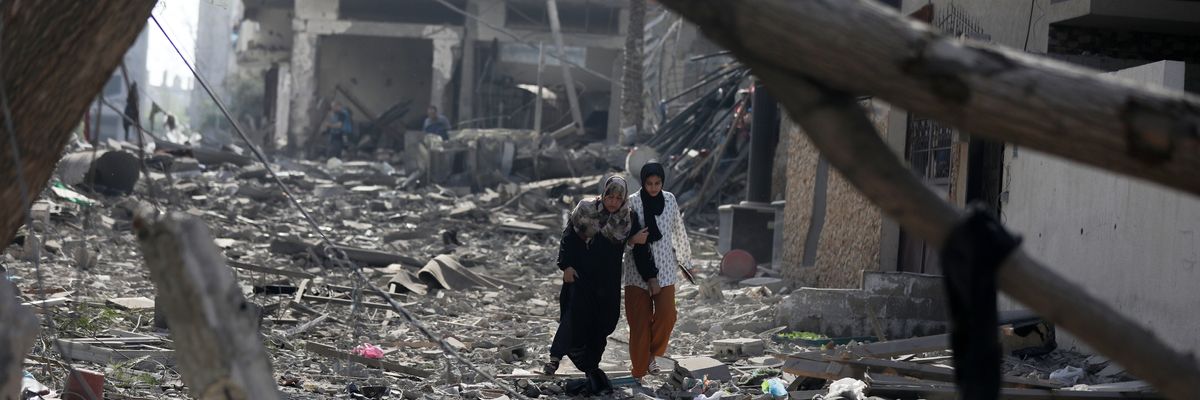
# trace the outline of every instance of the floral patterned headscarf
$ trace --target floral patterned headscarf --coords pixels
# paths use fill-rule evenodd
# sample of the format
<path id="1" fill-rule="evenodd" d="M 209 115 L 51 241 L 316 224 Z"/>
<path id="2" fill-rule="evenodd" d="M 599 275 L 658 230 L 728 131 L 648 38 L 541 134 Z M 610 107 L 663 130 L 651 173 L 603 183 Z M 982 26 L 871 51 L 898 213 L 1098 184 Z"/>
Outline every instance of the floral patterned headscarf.
<path id="1" fill-rule="evenodd" d="M 597 232 L 614 242 L 622 242 L 627 238 L 631 224 L 630 209 L 626 200 L 628 189 L 625 179 L 614 174 L 606 180 L 601 196 L 591 199 L 582 200 L 571 213 L 569 219 L 570 224 L 574 231 L 586 241 L 590 241 Z M 623 199 L 622 203 L 619 209 L 611 213 L 606 210 L 603 204 L 603 196 L 616 194 Z"/>

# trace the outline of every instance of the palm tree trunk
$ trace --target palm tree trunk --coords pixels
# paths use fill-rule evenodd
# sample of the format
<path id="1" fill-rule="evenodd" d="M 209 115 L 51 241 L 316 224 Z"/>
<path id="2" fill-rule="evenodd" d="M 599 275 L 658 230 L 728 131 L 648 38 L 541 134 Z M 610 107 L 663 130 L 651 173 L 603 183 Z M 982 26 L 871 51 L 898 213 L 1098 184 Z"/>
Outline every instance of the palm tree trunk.
<path id="1" fill-rule="evenodd" d="M 45 1 L 4 2 L 0 10 L 3 26 L 0 38 L 0 77 L 11 113 L 13 128 L 28 198 L 36 197 L 45 187 L 73 130 L 88 106 L 107 81 L 144 26 L 155 3 L 151 0 L 99 0 L 89 1 L 55 0 Z M 13 148 L 14 139 L 4 125 L 0 125 L 0 249 L 7 246 L 22 223 L 29 205 L 22 202 Z"/>
<path id="2" fill-rule="evenodd" d="M 621 128 L 635 127 L 637 133 L 642 133 L 644 105 L 642 100 L 643 92 L 644 34 L 644 28 L 646 13 L 646 0 L 630 0 L 628 29 L 626 38 L 623 74 L 622 79 Z"/>

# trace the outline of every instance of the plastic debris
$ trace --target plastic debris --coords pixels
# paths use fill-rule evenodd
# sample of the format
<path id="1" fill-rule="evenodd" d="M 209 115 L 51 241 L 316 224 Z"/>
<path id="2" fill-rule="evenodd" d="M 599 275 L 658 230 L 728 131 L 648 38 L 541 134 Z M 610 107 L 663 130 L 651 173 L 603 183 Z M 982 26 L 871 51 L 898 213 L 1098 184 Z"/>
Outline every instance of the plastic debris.
<path id="1" fill-rule="evenodd" d="M 779 378 L 772 378 L 762 382 L 761 388 L 764 393 L 774 396 L 788 396 L 789 394 L 787 390 L 787 383 L 783 380 Z"/>
<path id="2" fill-rule="evenodd" d="M 1050 374 L 1049 379 L 1066 385 L 1075 385 L 1083 376 L 1085 372 L 1082 368 L 1073 367 L 1068 365 L 1061 369 L 1054 371 Z"/>

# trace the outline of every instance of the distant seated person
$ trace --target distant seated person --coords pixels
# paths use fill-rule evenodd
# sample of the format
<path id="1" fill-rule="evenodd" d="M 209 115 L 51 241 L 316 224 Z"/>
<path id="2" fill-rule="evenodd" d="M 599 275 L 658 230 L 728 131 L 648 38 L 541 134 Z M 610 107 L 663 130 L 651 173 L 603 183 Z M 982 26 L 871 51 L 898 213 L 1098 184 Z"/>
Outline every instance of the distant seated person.
<path id="1" fill-rule="evenodd" d="M 440 114 L 436 106 L 429 106 L 427 110 L 427 115 L 423 123 L 423 131 L 430 134 L 437 134 L 445 140 L 449 140 L 448 132 L 450 128 L 450 123 L 446 116 Z"/>

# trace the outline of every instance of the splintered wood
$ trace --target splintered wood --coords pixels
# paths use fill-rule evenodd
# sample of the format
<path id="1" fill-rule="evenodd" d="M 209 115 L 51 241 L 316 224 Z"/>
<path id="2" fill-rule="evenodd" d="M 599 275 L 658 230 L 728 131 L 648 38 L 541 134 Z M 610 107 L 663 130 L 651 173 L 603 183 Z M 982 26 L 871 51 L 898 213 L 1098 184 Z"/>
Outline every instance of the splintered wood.
<path id="1" fill-rule="evenodd" d="M 134 228 L 152 278 L 158 291 L 156 302 L 161 305 L 176 345 L 177 359 L 184 382 L 196 398 L 271 399 L 279 398 L 270 362 L 258 333 L 258 317 L 256 309 L 244 298 L 232 272 L 227 266 L 207 227 L 199 220 L 182 213 L 159 214 L 153 210 L 142 209 L 134 222 Z"/>

